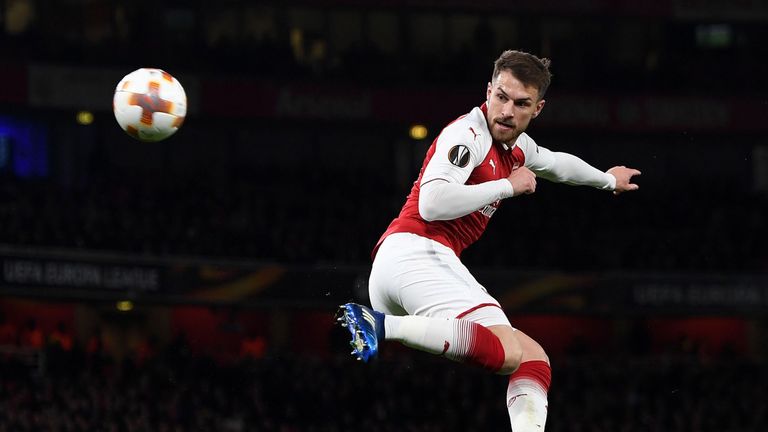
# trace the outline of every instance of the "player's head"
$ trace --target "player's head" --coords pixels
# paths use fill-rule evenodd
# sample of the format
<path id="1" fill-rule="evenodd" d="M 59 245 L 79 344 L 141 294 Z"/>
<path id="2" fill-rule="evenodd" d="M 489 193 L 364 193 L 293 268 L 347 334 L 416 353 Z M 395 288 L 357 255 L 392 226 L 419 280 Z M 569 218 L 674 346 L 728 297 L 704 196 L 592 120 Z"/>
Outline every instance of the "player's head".
<path id="1" fill-rule="evenodd" d="M 495 82 L 504 70 L 510 73 L 523 84 L 537 89 L 538 93 L 539 99 L 543 98 L 550 84 L 552 75 L 549 69 L 551 61 L 546 58 L 539 58 L 532 54 L 526 52 L 514 50 L 505 50 L 494 63 L 494 68 L 491 82 Z"/>
<path id="2" fill-rule="evenodd" d="M 551 74 L 549 70 L 550 61 L 522 51 L 507 50 L 503 52 L 495 62 L 492 78 L 488 84 L 487 93 L 487 118 L 489 128 L 494 139 L 503 142 L 513 142 L 521 133 L 525 131 L 531 119 L 536 117 L 543 108 L 545 101 L 543 97 L 547 90 L 551 80 Z"/>

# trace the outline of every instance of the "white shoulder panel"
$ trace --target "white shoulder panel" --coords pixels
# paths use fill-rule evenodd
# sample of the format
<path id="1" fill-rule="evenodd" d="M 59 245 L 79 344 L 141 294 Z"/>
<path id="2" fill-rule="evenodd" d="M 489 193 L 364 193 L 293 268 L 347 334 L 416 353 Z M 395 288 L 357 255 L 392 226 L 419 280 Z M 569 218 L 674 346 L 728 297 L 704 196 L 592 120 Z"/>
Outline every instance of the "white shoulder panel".
<path id="1" fill-rule="evenodd" d="M 471 112 L 445 127 L 437 139 L 435 152 L 425 169 L 422 178 L 422 184 L 438 178 L 454 183 L 464 184 L 474 169 L 484 160 L 492 145 L 492 139 L 488 130 L 484 113 L 478 108 L 474 108 Z"/>

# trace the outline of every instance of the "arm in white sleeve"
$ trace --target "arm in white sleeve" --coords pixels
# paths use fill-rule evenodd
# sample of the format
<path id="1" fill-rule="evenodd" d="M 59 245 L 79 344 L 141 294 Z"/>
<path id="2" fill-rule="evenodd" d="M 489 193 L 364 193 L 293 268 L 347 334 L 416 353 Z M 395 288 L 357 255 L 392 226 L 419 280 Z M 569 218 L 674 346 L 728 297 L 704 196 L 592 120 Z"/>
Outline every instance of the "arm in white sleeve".
<path id="1" fill-rule="evenodd" d="M 538 170 L 533 170 L 537 175 L 550 181 L 574 185 L 580 185 L 589 186 L 605 190 L 614 190 L 616 183 L 615 177 L 592 166 L 578 157 L 568 153 L 560 152 L 554 152 L 539 146 L 540 154 L 552 158 L 546 169 Z"/>
<path id="2" fill-rule="evenodd" d="M 616 180 L 613 175 L 599 170 L 578 157 L 568 153 L 560 152 L 553 152 L 546 148 L 539 146 L 527 135 L 523 134 L 518 141 L 526 157 L 526 166 L 539 176 L 550 181 L 574 185 L 584 185 L 606 190 L 615 190 Z"/>
<path id="3" fill-rule="evenodd" d="M 422 218 L 427 221 L 455 219 L 464 216 L 482 208 L 487 205 L 504 198 L 512 197 L 514 193 L 511 183 L 506 179 L 501 179 L 473 185 L 460 184 L 441 179 L 436 179 L 422 184 L 419 195 L 419 212 Z"/>

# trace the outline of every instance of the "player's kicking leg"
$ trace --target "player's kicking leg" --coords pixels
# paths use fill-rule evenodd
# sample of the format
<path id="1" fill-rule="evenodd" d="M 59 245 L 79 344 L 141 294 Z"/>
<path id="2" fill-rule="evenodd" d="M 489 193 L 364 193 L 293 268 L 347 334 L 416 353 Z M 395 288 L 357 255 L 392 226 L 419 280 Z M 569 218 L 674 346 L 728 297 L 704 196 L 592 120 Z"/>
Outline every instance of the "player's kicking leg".
<path id="1" fill-rule="evenodd" d="M 486 327 L 469 320 L 434 317 L 385 315 L 368 307 L 353 303 L 340 306 L 336 320 L 343 326 L 347 327 L 351 334 L 352 353 L 360 360 L 367 361 L 378 353 L 379 341 L 386 340 L 397 341 L 409 347 L 448 358 L 452 360 L 480 366 L 495 373 L 506 374 L 512 373 L 518 367 L 522 353 L 514 336 L 507 339 L 507 348 L 502 344 L 502 340 Z M 513 329 L 509 326 L 510 334 Z"/>

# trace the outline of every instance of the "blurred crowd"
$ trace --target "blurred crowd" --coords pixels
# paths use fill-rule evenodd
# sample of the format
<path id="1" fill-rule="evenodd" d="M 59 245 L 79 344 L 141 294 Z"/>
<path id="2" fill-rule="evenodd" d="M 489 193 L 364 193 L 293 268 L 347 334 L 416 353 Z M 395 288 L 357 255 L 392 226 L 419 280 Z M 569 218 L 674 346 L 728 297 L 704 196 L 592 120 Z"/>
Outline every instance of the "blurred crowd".
<path id="1" fill-rule="evenodd" d="M 51 182 L 4 179 L 0 184 L 0 243 L 22 246 L 58 247 L 98 251 L 115 251 L 161 256 L 165 255 L 240 258 L 296 264 L 336 263 L 367 266 L 373 245 L 403 204 L 406 193 L 384 180 L 357 170 L 337 171 L 325 169 L 314 180 L 299 184 L 300 180 L 268 176 L 217 183 L 204 178 L 132 183 L 119 179 L 119 173 L 79 188 L 65 188 Z M 587 188 L 540 184 L 538 194 L 503 203 L 482 239 L 463 254 L 467 265 L 524 269 L 682 271 L 724 271 L 765 272 L 768 254 L 762 239 L 768 238 L 766 195 L 718 188 L 690 189 L 684 194 L 650 186 L 633 195 L 619 198 Z"/>
<path id="2" fill-rule="evenodd" d="M 710 95 L 727 91 L 729 98 L 756 94 L 767 66 L 751 61 L 766 51 L 765 28 L 742 20 L 715 25 L 703 21 L 613 15 L 610 7 L 572 20 L 557 13 L 554 4 L 539 12 L 529 7 L 501 16 L 485 10 L 455 9 L 399 12 L 385 8 L 344 8 L 227 2 L 213 7 L 201 2 L 169 3 L 98 1 L 41 5 L 31 0 L 17 0 L 4 5 L 6 24 L 0 35 L 0 55 L 8 62 L 135 67 L 137 62 L 214 75 L 244 75 L 259 82 L 355 81 L 406 92 L 411 86 L 462 89 L 484 83 L 501 48 L 521 48 L 554 58 L 554 88 L 605 95 L 659 94 Z M 169 166 L 188 151 L 150 155 L 171 161 L 146 177 L 140 167 L 108 164 L 113 138 L 102 130 L 93 135 L 62 127 L 50 135 L 51 178 L 31 180 L 0 176 L 0 243 L 23 246 L 44 246 L 150 254 L 245 258 L 293 263 L 367 264 L 372 247 L 401 206 L 421 163 L 422 151 L 402 170 L 394 142 L 401 139 L 402 125 L 323 125 L 316 121 L 261 122 L 246 140 L 237 136 L 249 121 L 196 119 L 183 133 L 211 148 L 208 159 L 226 152 L 231 142 L 254 153 L 249 159 L 234 154 L 228 164 L 172 173 Z M 688 271 L 765 271 L 768 253 L 761 240 L 766 237 L 766 195 L 748 182 L 762 173 L 752 171 L 749 145 L 762 143 L 762 136 L 690 134 L 685 129 L 656 136 L 647 131 L 628 131 L 620 138 L 603 137 L 600 131 L 554 131 L 555 143 L 575 141 L 598 147 L 601 154 L 621 147 L 630 157 L 616 157 L 600 167 L 615 163 L 636 164 L 644 173 L 641 192 L 619 199 L 590 191 L 541 185 L 539 194 L 502 205 L 483 240 L 463 256 L 469 265 L 514 266 L 521 269 Z M 722 160 L 710 157 L 698 165 L 697 154 L 724 154 Z M 723 89 L 722 69 L 736 77 Z M 672 156 L 672 151 L 689 144 L 687 153 Z M 99 150 L 81 150 L 96 141 Z M 79 179 L 65 179 L 67 170 Z"/>
<path id="3" fill-rule="evenodd" d="M 557 84 L 567 88 L 678 91 L 698 88 L 726 92 L 721 86 L 723 77 L 713 72 L 712 63 L 728 65 L 728 72 L 742 79 L 730 80 L 727 92 L 738 88 L 751 92 L 763 85 L 766 66 L 752 60 L 765 54 L 765 29 L 756 21 L 728 19 L 717 8 L 695 14 L 700 20 L 675 17 L 673 7 L 647 14 L 628 14 L 619 6 L 579 12 L 577 20 L 571 16 L 573 5 L 548 4 L 543 8 L 534 1 L 504 8 L 502 14 L 490 8 L 476 8 L 473 2 L 457 3 L 434 9 L 372 6 L 363 2 L 349 7 L 232 1 L 213 6 L 204 2 L 170 2 L 166 3 L 95 0 L 82 3 L 55 2 L 44 6 L 32 0 L 14 0 L 6 4 L 4 30 L 0 35 L 0 56 L 13 60 L 135 67 L 137 59 L 173 70 L 193 70 L 213 74 L 242 74 L 270 79 L 321 79 L 342 82 L 356 81 L 386 85 L 394 83 L 419 85 L 425 81 L 466 85 L 479 77 L 484 80 L 493 59 L 502 48 L 524 48 L 555 59 Z"/>
<path id="4" fill-rule="evenodd" d="M 303 431 L 476 431 L 505 430 L 509 426 L 504 399 L 506 379 L 424 354 L 396 350 L 375 363 L 361 364 L 346 356 L 323 358 L 272 353 L 262 358 L 247 357 L 223 364 L 203 355 L 194 355 L 180 339 L 142 361 L 129 357 L 119 361 L 100 352 L 48 350 L 45 368 L 28 364 L 9 354 L 0 355 L 0 431 L 232 431 L 298 432 Z M 617 355 L 598 357 L 575 355 L 554 360 L 552 386 L 549 399 L 548 431 L 635 432 L 659 431 L 686 432 L 761 431 L 768 427 L 768 413 L 763 402 L 768 395 L 768 373 L 756 362 L 730 353 L 708 358 L 681 351 L 632 357 Z"/>

